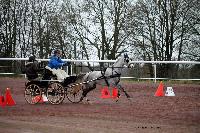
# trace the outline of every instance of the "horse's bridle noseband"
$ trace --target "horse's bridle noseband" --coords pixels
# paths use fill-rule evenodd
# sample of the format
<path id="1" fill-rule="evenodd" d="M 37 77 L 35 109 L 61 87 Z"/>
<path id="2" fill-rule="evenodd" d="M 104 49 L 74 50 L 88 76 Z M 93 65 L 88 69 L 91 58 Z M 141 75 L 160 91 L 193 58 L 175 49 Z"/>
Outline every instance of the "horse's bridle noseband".
<path id="1" fill-rule="evenodd" d="M 125 58 L 124 60 L 128 65 L 129 61 L 129 58 Z"/>

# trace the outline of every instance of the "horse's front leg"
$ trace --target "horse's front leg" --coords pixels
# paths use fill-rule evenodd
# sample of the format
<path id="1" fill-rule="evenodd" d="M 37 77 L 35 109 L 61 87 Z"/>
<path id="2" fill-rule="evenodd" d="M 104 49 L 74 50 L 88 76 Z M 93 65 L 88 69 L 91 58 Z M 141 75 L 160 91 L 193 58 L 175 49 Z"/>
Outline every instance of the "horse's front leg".
<path id="1" fill-rule="evenodd" d="M 129 100 L 130 100 L 130 95 L 125 91 L 124 87 L 121 86 L 121 84 L 117 84 L 117 88 L 123 92 L 124 92 L 124 93 Z M 120 95 L 120 94 L 119 92 L 118 95 L 118 99 Z M 117 101 L 118 101 L 118 100 L 117 99 Z"/>

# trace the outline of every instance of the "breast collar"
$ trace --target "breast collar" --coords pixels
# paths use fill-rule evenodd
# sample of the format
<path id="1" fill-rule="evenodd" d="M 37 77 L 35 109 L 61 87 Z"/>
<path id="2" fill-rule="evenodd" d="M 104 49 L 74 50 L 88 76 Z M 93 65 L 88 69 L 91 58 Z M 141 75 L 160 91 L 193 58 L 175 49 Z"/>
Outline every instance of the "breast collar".
<path id="1" fill-rule="evenodd" d="M 117 68 L 117 67 L 112 66 L 112 75 L 110 76 L 116 77 L 120 77 L 121 75 L 122 74 L 113 69 L 116 68 Z M 119 66 L 118 69 L 119 68 L 120 68 Z M 114 73 L 115 73 L 115 74 L 114 75 Z"/>

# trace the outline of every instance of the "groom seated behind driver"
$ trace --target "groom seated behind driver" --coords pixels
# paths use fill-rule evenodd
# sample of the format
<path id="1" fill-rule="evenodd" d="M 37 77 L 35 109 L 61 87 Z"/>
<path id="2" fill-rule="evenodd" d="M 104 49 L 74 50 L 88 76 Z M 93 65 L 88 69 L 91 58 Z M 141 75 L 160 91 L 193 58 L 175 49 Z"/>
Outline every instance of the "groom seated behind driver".
<path id="1" fill-rule="evenodd" d="M 61 50 L 57 49 L 56 51 L 55 49 L 53 56 L 50 57 L 50 62 L 49 60 L 48 66 L 44 67 L 47 69 L 53 72 L 52 73 L 52 74 L 57 76 L 58 81 L 59 80 L 63 80 L 67 77 L 69 77 L 69 76 L 65 71 L 61 69 L 62 66 L 66 66 L 70 65 L 70 62 L 64 62 L 61 58 L 62 53 Z"/>

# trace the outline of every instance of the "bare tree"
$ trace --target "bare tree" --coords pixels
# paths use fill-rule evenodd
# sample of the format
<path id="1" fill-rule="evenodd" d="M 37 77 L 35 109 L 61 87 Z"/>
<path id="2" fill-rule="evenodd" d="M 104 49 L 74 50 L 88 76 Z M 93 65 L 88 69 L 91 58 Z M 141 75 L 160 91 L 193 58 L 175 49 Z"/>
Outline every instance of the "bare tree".
<path id="1" fill-rule="evenodd" d="M 143 54 L 143 59 L 148 60 L 169 60 L 167 61 L 176 60 L 182 60 L 184 48 L 190 41 L 189 40 L 192 34 L 190 31 L 191 27 L 188 24 L 188 18 L 190 18 L 190 22 L 192 20 L 190 16 L 191 16 L 191 10 L 192 8 L 196 10 L 193 5 L 198 1 L 194 0 L 189 2 L 184 0 L 141 0 L 130 10 L 130 14 L 135 18 L 133 23 L 135 24 L 136 28 L 133 28 L 133 33 L 132 39 L 136 42 L 133 46 L 137 48 L 140 54 Z M 173 65 L 167 64 L 160 64 L 158 67 L 159 71 L 158 76 L 163 77 L 171 77 L 176 76 L 175 72 L 170 70 L 176 70 Z M 149 67 L 151 73 L 152 72 L 152 67 Z"/>
<path id="2" fill-rule="evenodd" d="M 126 45 L 125 47 L 126 39 L 129 37 L 124 34 L 125 27 L 124 29 L 125 24 L 124 24 L 126 16 L 127 4 L 127 0 L 97 0 L 93 1 L 91 0 L 87 0 L 83 2 L 85 3 L 79 3 L 77 7 L 73 10 L 72 14 L 74 13 L 75 17 L 72 19 L 75 19 L 74 28 L 78 35 L 80 39 L 80 42 L 84 42 L 83 44 L 83 48 L 86 47 L 91 47 L 96 49 L 99 59 L 116 59 L 122 53 L 126 50 Z M 84 51 L 87 52 L 88 54 L 88 51 Z M 79 16 L 76 15 L 79 14 Z"/>

